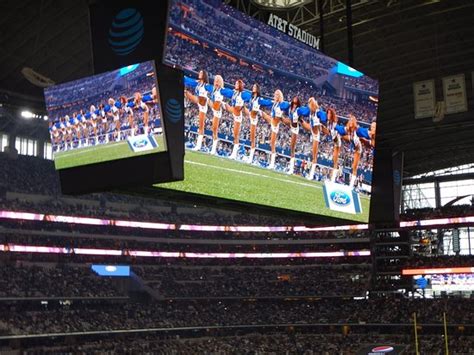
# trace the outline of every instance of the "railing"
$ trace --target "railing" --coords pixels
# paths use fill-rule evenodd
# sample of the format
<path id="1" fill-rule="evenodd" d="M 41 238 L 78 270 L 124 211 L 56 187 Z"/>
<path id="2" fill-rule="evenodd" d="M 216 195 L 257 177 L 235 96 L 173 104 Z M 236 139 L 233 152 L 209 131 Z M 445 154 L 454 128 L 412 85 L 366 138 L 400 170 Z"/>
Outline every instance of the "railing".
<path id="1" fill-rule="evenodd" d="M 295 323 L 273 324 L 227 325 L 214 325 L 183 327 L 166 327 L 134 329 L 123 329 L 96 331 L 53 333 L 14 335 L 10 335 L 0 336 L 0 343 L 4 341 L 49 338 L 71 337 L 104 336 L 147 333 L 163 333 L 168 336 L 172 334 L 180 334 L 187 333 L 193 336 L 209 336 L 209 333 L 220 333 L 220 335 L 231 334 L 239 330 L 239 334 L 246 333 L 257 332 L 262 333 L 286 330 L 290 328 L 307 331 L 310 330 L 323 334 L 333 334 L 335 327 L 349 326 L 355 334 L 358 331 L 377 331 L 377 334 L 405 334 L 412 331 L 413 327 L 413 323 L 395 323 L 391 324 L 381 323 L 361 323 L 341 322 L 339 323 L 317 323 L 307 324 Z M 425 334 L 429 334 L 433 332 L 437 334 L 443 329 L 443 323 L 418 323 Z M 458 324 L 448 323 L 448 327 L 451 331 L 463 327 L 463 335 L 470 335 L 474 333 L 474 324 Z"/>

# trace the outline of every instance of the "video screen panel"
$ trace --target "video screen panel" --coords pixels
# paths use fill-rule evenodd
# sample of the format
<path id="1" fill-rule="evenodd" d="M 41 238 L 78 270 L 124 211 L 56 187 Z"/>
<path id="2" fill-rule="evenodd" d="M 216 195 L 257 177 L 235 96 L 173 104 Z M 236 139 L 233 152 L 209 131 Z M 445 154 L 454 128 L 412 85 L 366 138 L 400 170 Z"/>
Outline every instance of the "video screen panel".
<path id="1" fill-rule="evenodd" d="M 134 157 L 167 151 L 166 142 L 162 121 L 161 108 L 159 104 L 159 91 L 155 66 L 153 60 L 138 64 L 130 65 L 116 70 L 58 85 L 45 89 L 45 98 L 55 166 L 58 170 Z"/>
<path id="2" fill-rule="evenodd" d="M 100 276 L 113 277 L 126 277 L 130 276 L 130 266 L 126 265 L 109 265 L 93 264 L 90 269 Z"/>
<path id="3" fill-rule="evenodd" d="M 461 273 L 457 274 L 442 274 L 420 275 L 413 276 L 413 282 L 416 289 L 424 290 L 425 296 L 429 297 L 436 294 L 447 293 L 471 292 L 474 291 L 474 274 L 470 273 Z"/>
<path id="4" fill-rule="evenodd" d="M 294 211 L 367 222 L 369 214 L 378 98 L 378 82 L 338 61 L 325 55 L 263 23 L 256 20 L 217 0 L 173 0 L 170 5 L 167 38 L 164 62 L 185 71 L 185 135 L 186 147 L 184 181 L 156 186 L 177 191 Z"/>

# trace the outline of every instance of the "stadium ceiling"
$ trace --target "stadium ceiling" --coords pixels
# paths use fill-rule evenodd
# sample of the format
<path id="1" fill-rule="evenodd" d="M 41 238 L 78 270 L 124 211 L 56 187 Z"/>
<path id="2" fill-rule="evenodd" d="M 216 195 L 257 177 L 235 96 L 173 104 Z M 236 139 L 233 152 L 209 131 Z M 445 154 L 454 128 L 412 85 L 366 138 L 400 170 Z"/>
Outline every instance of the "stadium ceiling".
<path id="1" fill-rule="evenodd" d="M 353 66 L 371 76 L 380 80 L 380 97 L 378 126 L 378 145 L 405 152 L 405 176 L 412 176 L 433 170 L 474 162 L 474 98 L 472 76 L 474 69 L 474 28 L 472 21 L 474 10 L 474 0 L 450 0 L 352 0 L 354 55 Z M 1 0 L 0 5 L 0 103 L 16 105 L 29 105 L 33 108 L 44 109 L 42 89 L 32 84 L 22 72 L 23 68 L 31 68 L 42 81 L 64 82 L 92 74 L 91 47 L 88 20 L 88 0 L 69 1 L 49 0 Z M 268 0 L 266 4 L 274 3 L 288 5 L 285 10 L 280 6 L 272 6 L 270 11 L 315 35 L 319 35 L 320 28 L 318 8 L 322 5 L 324 21 L 324 52 L 347 63 L 346 0 L 314 0 L 310 1 Z M 446 116 L 441 122 L 435 123 L 430 119 L 414 120 L 412 84 L 417 80 L 435 79 L 437 101 L 443 98 L 441 79 L 445 75 L 465 73 L 470 112 Z M 264 0 L 225 0 L 230 4 L 250 15 L 265 21 L 269 13 L 270 6 L 262 6 Z"/>
<path id="2" fill-rule="evenodd" d="M 303 5 L 308 4 L 312 2 L 311 0 L 252 0 L 254 4 L 262 8 L 265 8 L 270 10 L 273 9 L 277 8 L 286 10 L 297 7 L 301 7 Z"/>

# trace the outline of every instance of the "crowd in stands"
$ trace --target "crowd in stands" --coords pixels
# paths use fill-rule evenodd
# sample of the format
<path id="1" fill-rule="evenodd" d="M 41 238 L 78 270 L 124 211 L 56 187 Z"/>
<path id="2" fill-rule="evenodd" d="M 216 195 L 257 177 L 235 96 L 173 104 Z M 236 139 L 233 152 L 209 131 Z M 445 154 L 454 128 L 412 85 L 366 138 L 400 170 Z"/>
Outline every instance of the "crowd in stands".
<path id="1" fill-rule="evenodd" d="M 73 301 L 62 304 L 39 305 L 24 301 L 20 303 L 0 302 L 0 335 L 10 335 L 84 331 L 101 331 L 121 329 L 166 328 L 202 326 L 332 323 L 360 325 L 374 323 L 380 324 L 411 323 L 412 312 L 417 312 L 418 322 L 442 325 L 442 313 L 447 312 L 449 324 L 473 324 L 474 318 L 470 310 L 474 305 L 472 299 L 413 299 L 393 298 L 365 299 L 369 287 L 370 260 L 366 258 L 227 259 L 131 258 L 125 255 L 120 260 L 129 263 L 143 285 L 156 299 L 145 302 L 129 299 L 112 300 L 123 295 L 109 279 L 96 277 L 85 263 L 117 262 L 117 258 L 111 259 L 101 256 L 67 255 L 64 260 L 56 255 L 0 253 L 0 298 L 15 297 L 23 298 L 84 297 L 89 301 Z M 104 340 L 82 343 L 73 349 L 60 346 L 51 351 L 81 353 L 119 353 L 128 350 L 143 353 L 169 353 L 276 352 L 333 354 L 339 352 L 350 353 L 367 344 L 381 342 L 408 344 L 408 352 L 414 352 L 412 336 L 353 334 L 349 335 L 297 334 L 278 333 L 271 335 L 258 334 L 190 339 L 165 339 L 142 335 L 133 340 Z M 156 211 L 151 211 L 147 203 L 155 203 L 152 199 L 136 199 L 116 194 L 91 195 L 67 201 L 58 196 L 57 185 L 47 179 L 56 179 L 52 163 L 34 158 L 20 157 L 15 162 L 1 156 L 0 176 L 8 181 L 7 190 L 28 194 L 47 195 L 48 199 L 39 200 L 35 203 L 29 200 L 0 198 L 1 209 L 72 215 L 162 221 L 203 221 L 191 213 L 176 216 L 176 208 L 164 203 L 156 204 Z M 174 251 L 178 249 L 197 252 L 224 251 L 266 252 L 271 251 L 323 251 L 338 250 L 340 244 L 262 245 L 179 244 L 155 242 L 142 237 L 177 237 L 172 232 L 146 231 L 128 228 L 69 225 L 60 223 L 7 221 L 0 222 L 0 244 L 43 245 L 70 248 L 99 248 Z M 410 259 L 405 266 L 416 267 L 472 266 L 472 257 L 447 257 Z M 451 354 L 469 354 L 473 348 L 473 338 L 455 336 L 450 339 Z M 420 342 L 422 353 L 439 354 L 443 344 L 440 336 L 422 336 Z M 246 214 L 220 215 L 209 212 L 209 220 L 245 222 Z M 180 238 L 215 238 L 209 233 L 180 233 Z M 318 238 L 345 238 L 348 232 L 318 233 Z M 267 219 L 248 215 L 249 221 L 256 224 Z M 225 298 L 256 298 L 257 301 L 229 300 Z M 351 236 L 368 237 L 364 232 L 353 232 Z M 253 234 L 241 234 L 239 238 L 258 238 Z M 341 246 L 346 250 L 356 248 L 358 244 Z M 278 238 L 277 234 L 268 234 L 264 238 Z M 94 237 L 90 234 L 99 234 L 108 238 Z M 285 297 L 298 299 L 285 302 Z M 96 301 L 99 296 L 109 300 Z M 89 238 L 76 236 L 85 233 Z M 12 229 L 23 230 L 12 234 Z M 354 300 L 355 295 L 364 299 Z M 235 238 L 238 234 L 226 234 Z M 113 208 L 118 203 L 122 208 Z"/>
<path id="2" fill-rule="evenodd" d="M 365 325 L 376 324 L 387 326 L 394 324 L 411 324 L 416 311 L 418 324 L 443 324 L 443 311 L 447 314 L 448 324 L 473 324 L 474 316 L 471 311 L 474 305 L 473 299 L 392 299 L 388 298 L 355 300 L 350 298 L 332 298 L 300 300 L 264 300 L 260 301 L 250 300 L 184 300 L 154 301 L 147 303 L 131 301 L 99 302 L 70 302 L 66 304 L 55 304 L 41 305 L 24 303 L 0 303 L 0 335 L 39 334 L 45 333 L 99 331 L 129 329 L 228 326 L 244 325 L 313 324 Z"/>
<path id="3" fill-rule="evenodd" d="M 344 85 L 347 87 L 356 89 L 364 91 L 371 93 L 378 94 L 379 87 L 378 86 L 378 82 L 366 76 L 364 76 L 357 78 L 346 76 L 344 76 Z"/>
<path id="4" fill-rule="evenodd" d="M 18 159 L 10 159 L 6 154 L 0 153 L 0 188 L 4 188 L 8 191 L 19 192 L 27 194 L 35 194 L 50 195 L 54 196 L 60 194 L 60 185 L 58 175 L 54 168 L 54 162 L 38 158 L 25 156 L 19 156 Z"/>
<path id="5" fill-rule="evenodd" d="M 152 62 L 145 62 L 132 71 L 127 72 L 125 77 L 120 73 L 120 69 L 100 74 L 100 76 L 91 76 L 71 83 L 55 86 L 45 92 L 45 102 L 48 103 L 50 112 L 54 112 L 58 116 L 70 115 L 73 113 L 66 108 L 75 105 L 81 106 L 82 109 L 88 110 L 91 104 L 94 104 L 98 107 L 97 101 L 103 100 L 110 97 L 117 98 L 123 95 L 130 95 L 131 88 L 135 89 L 139 92 L 150 91 L 156 80 L 147 78 L 142 78 L 154 70 Z M 79 93 L 71 89 L 71 87 L 82 88 Z M 92 88 L 95 90 L 87 90 L 84 88 Z"/>
<path id="6" fill-rule="evenodd" d="M 141 354 L 289 354 L 315 354 L 328 355 L 339 354 L 350 355 L 354 354 L 360 349 L 373 344 L 400 345 L 408 354 L 415 353 L 414 337 L 409 335 L 379 334 L 315 334 L 274 332 L 270 334 L 253 333 L 244 335 L 232 336 L 188 338 L 180 339 L 169 337 L 158 337 L 153 334 L 143 334 L 118 338 L 84 341 L 75 346 L 65 345 L 46 348 L 51 351 L 56 351 L 66 355 L 73 354 L 87 354 L 99 352 L 103 354 L 125 354 L 137 352 Z M 419 337 L 420 350 L 423 354 L 440 355 L 444 354 L 444 339 L 439 335 L 423 335 Z M 456 335 L 449 338 L 449 352 L 454 355 L 469 354 L 474 352 L 474 337 Z M 30 347 L 27 352 L 41 352 L 45 347 Z"/>
<path id="7" fill-rule="evenodd" d="M 160 297 L 169 298 L 198 298 L 247 297 L 264 298 L 297 296 L 295 297 L 330 296 L 365 296 L 369 288 L 370 274 L 369 264 L 353 265 L 285 265 L 285 260 L 275 260 L 273 265 L 259 266 L 251 261 L 245 266 L 214 265 L 210 266 L 188 265 L 179 266 L 179 262 L 166 265 L 132 265 L 132 270 L 146 285 L 155 290 Z M 114 297 L 123 296 L 123 292 L 117 291 L 112 279 L 97 276 L 87 264 L 23 262 L 18 261 L 2 264 L 0 272 L 0 298 L 65 297 Z"/>
<path id="8" fill-rule="evenodd" d="M 275 265 L 263 268 L 254 266 L 244 267 L 206 268 L 186 267 L 143 267 L 135 269 L 137 273 L 145 282 L 162 296 L 168 298 L 178 297 L 191 298 L 198 297 L 202 298 L 217 297 L 267 297 L 310 296 L 365 296 L 370 285 L 370 269 L 368 264 L 356 265 L 345 265 L 315 266 L 307 265 L 300 267 L 279 267 L 276 261 Z"/>
<path id="9" fill-rule="evenodd" d="M 29 264 L 19 263 L 14 265 L 0 265 L 0 298 L 20 298 L 43 297 L 53 298 L 56 297 L 105 297 L 122 296 L 113 286 L 108 278 L 102 278 L 96 275 L 85 265 L 78 266 L 64 265 L 38 264 Z"/>
<path id="10" fill-rule="evenodd" d="M 276 28 L 271 34 L 256 31 L 249 19 L 243 17 L 236 11 L 215 1 L 193 1 L 183 1 L 182 6 L 173 6 L 170 18 L 170 24 L 174 29 L 184 31 L 191 34 L 197 38 L 218 46 L 222 49 L 237 53 L 242 57 L 252 59 L 256 62 L 270 67 L 275 70 L 280 70 L 297 75 L 314 79 L 335 65 L 337 61 L 321 54 L 317 54 L 308 47 L 305 48 L 288 37 L 276 37 L 272 35 L 277 32 Z"/>
<path id="11" fill-rule="evenodd" d="M 288 258 L 223 258 L 185 257 L 181 256 L 169 257 L 141 257 L 129 256 L 125 254 L 121 255 L 99 255 L 77 254 L 72 253 L 66 254 L 44 253 L 38 253 L 34 255 L 30 253 L 15 253 L 14 258 L 11 253 L 0 253 L 0 257 L 2 256 L 8 260 L 13 259 L 20 262 L 70 263 L 95 264 L 115 264 L 119 263 L 133 266 L 138 265 L 150 265 L 154 266 L 161 265 L 165 266 L 220 267 L 248 266 L 259 267 L 279 265 L 280 266 L 288 266 L 307 265 L 311 266 L 318 265 L 339 265 L 343 264 L 358 265 L 363 264 L 370 265 L 370 257 L 345 257 L 323 258 L 306 258 L 302 257 Z"/>

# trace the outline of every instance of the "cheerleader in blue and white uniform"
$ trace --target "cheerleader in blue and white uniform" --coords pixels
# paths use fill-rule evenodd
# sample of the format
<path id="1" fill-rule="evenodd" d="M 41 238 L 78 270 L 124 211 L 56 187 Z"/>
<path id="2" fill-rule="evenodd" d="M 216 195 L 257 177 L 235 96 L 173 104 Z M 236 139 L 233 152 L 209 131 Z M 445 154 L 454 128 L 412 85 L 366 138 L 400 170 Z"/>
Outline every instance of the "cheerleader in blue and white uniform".
<path id="1" fill-rule="evenodd" d="M 124 139 L 131 135 L 134 136 L 134 116 L 132 106 L 133 100 L 128 100 L 124 95 L 119 98 L 120 105 L 121 127 L 120 125 L 121 133 L 121 139 Z"/>
<path id="2" fill-rule="evenodd" d="M 362 151 L 362 143 L 357 133 L 357 127 L 358 129 L 357 121 L 354 116 L 350 113 L 348 122 L 344 125 L 338 124 L 335 126 L 335 130 L 342 141 L 346 141 L 350 144 L 350 148 L 353 153 L 352 172 L 349 186 L 353 187 L 357 178 L 357 174 L 358 166 L 360 159 Z M 334 162 L 334 167 L 336 167 L 338 163 Z M 333 159 L 337 159 L 335 155 Z"/>
<path id="3" fill-rule="evenodd" d="M 185 97 L 192 102 L 198 104 L 199 114 L 199 121 L 198 136 L 196 144 L 194 150 L 200 151 L 204 135 L 205 121 L 208 109 L 208 92 L 207 87 L 209 83 L 208 74 L 206 71 L 202 70 L 198 74 L 198 79 L 194 87 L 194 91 L 192 92 L 188 90 L 185 91 Z M 194 85 L 193 81 L 187 81 L 185 77 L 185 85 L 189 84 Z"/>
<path id="4" fill-rule="evenodd" d="M 55 122 L 51 121 L 49 123 L 49 131 L 52 143 L 52 149 L 54 153 L 56 151 L 58 147 L 57 147 L 60 140 L 59 139 L 61 126 L 59 121 Z"/>
<path id="5" fill-rule="evenodd" d="M 98 111 L 98 123 L 99 131 L 98 142 L 101 143 L 108 143 L 108 134 L 107 136 L 108 127 L 107 116 L 105 110 L 105 105 L 100 103 Z"/>
<path id="6" fill-rule="evenodd" d="M 308 111 L 309 124 L 303 127 L 307 130 L 310 131 L 311 135 L 312 145 L 312 158 L 310 172 L 307 177 L 309 180 L 313 180 L 317 163 L 318 153 L 319 149 L 320 137 L 321 122 L 327 122 L 327 115 L 325 111 L 321 109 L 318 103 L 314 97 L 310 97 L 308 103 L 309 113 Z"/>
<path id="7" fill-rule="evenodd" d="M 78 122 L 79 138 L 78 136 L 79 141 L 79 145 L 83 147 L 84 146 L 88 146 L 87 135 L 88 137 L 88 122 L 84 113 L 82 109 L 77 117 Z"/>
<path id="8" fill-rule="evenodd" d="M 233 91 L 224 87 L 224 81 L 221 75 L 216 75 L 214 78 L 214 84 L 212 89 L 211 96 L 209 101 L 209 105 L 211 108 L 213 113 L 212 130 L 212 134 L 213 142 L 211 152 L 211 154 L 215 155 L 217 150 L 218 138 L 218 134 L 219 122 L 222 116 L 222 109 L 225 104 L 224 101 L 224 97 L 231 98 L 233 94 Z"/>
<path id="9" fill-rule="evenodd" d="M 330 175 L 330 180 L 335 182 L 339 171 L 339 155 L 342 144 L 341 127 L 345 127 L 338 124 L 338 118 L 336 112 L 333 108 L 328 108 L 325 114 L 320 114 L 320 127 L 323 132 L 328 135 L 330 139 L 333 143 L 333 168 Z M 321 107 L 319 111 L 324 112 Z"/>
<path id="10" fill-rule="evenodd" d="M 144 101 L 144 98 L 140 92 L 135 92 L 132 103 L 126 104 L 134 111 L 133 117 L 141 117 L 141 122 L 138 123 L 138 128 L 139 134 L 148 134 L 149 120 L 149 114 L 150 110 L 148 106 Z"/>
<path id="11" fill-rule="evenodd" d="M 270 114 L 265 113 L 267 112 L 262 111 L 262 116 L 271 126 L 271 138 L 270 136 L 271 154 L 270 163 L 268 166 L 269 169 L 274 169 L 275 165 L 276 157 L 276 143 L 280 124 L 283 118 L 283 113 L 287 111 L 289 107 L 289 103 L 283 100 L 283 94 L 281 90 L 277 89 L 274 94 L 274 99 L 271 108 Z"/>
<path id="12" fill-rule="evenodd" d="M 251 146 L 250 153 L 248 158 L 248 162 L 252 164 L 254 156 L 256 145 L 256 130 L 258 122 L 258 119 L 261 114 L 261 107 L 272 107 L 272 101 L 261 97 L 261 90 L 259 84 L 255 83 L 252 88 L 252 97 L 245 109 L 245 113 L 250 119 L 250 136 Z"/>
<path id="13" fill-rule="evenodd" d="M 249 92 L 244 92 L 244 83 L 241 79 L 237 79 L 235 83 L 233 94 L 230 103 L 225 104 L 227 111 L 231 113 L 233 117 L 233 128 L 234 144 L 232 152 L 230 159 L 236 159 L 240 143 L 240 131 L 243 115 L 243 110 L 245 106 L 246 102 L 250 101 L 251 96 Z"/>
<path id="14" fill-rule="evenodd" d="M 305 129 L 309 130 L 309 124 L 301 117 L 305 116 L 309 116 L 309 108 L 301 105 L 301 102 L 299 98 L 295 96 L 292 101 L 287 111 L 288 118 L 283 118 L 283 122 L 289 126 L 291 131 L 290 146 L 290 161 L 288 169 L 288 174 L 294 174 L 295 156 L 295 152 L 296 148 L 297 138 L 299 134 L 300 122 L 305 128 Z"/>
<path id="15" fill-rule="evenodd" d="M 76 142 L 77 144 L 76 133 L 76 127 L 77 121 L 75 112 L 72 117 L 66 116 L 67 118 L 66 124 L 66 128 L 69 138 L 69 143 L 71 144 L 67 145 L 71 148 L 75 148 Z"/>

